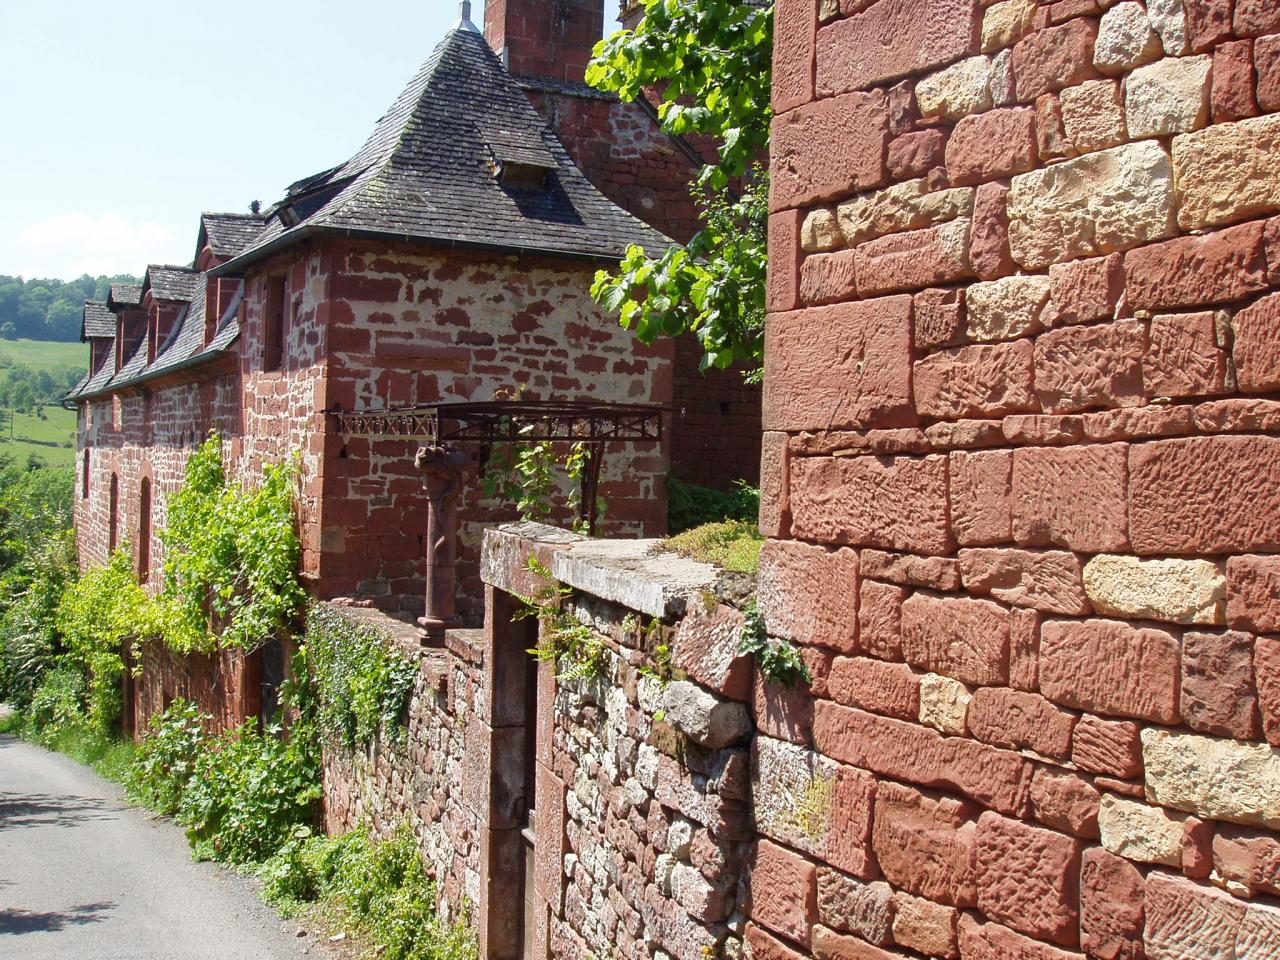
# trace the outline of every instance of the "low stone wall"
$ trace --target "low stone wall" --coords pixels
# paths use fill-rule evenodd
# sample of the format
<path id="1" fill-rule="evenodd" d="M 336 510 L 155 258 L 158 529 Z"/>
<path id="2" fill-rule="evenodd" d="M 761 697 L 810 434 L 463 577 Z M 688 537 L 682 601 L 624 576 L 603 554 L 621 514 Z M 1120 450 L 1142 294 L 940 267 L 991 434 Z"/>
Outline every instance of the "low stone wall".
<path id="1" fill-rule="evenodd" d="M 452 631 L 444 649 L 421 651 L 411 628 L 372 609 L 330 607 L 356 624 L 375 625 L 393 642 L 422 657 L 421 678 L 412 698 L 407 732 L 360 751 L 325 749 L 326 823 L 331 831 L 366 824 L 382 832 L 407 818 L 422 839 L 424 855 L 440 883 L 446 909 L 475 923 L 485 957 L 519 957 L 523 940 L 533 944 L 536 957 L 654 957 L 689 960 L 740 956 L 750 896 L 746 877 L 754 846 L 751 808 L 752 668 L 738 653 L 743 587 L 713 568 L 658 551 L 654 541 L 591 541 L 536 524 L 521 524 L 488 532 L 483 555 L 489 607 L 484 631 Z M 530 555 L 539 558 L 572 593 L 565 609 L 603 645 L 603 669 L 588 678 L 558 680 L 549 664 L 532 664 L 528 649 L 537 641 L 532 622 L 512 618 L 542 582 L 525 567 Z"/>

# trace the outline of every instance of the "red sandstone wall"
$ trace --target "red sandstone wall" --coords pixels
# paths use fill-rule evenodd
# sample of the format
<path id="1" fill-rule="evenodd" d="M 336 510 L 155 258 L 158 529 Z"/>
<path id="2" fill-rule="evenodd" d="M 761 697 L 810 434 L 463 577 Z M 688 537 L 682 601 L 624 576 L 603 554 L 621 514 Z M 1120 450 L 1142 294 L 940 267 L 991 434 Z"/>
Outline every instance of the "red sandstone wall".
<path id="1" fill-rule="evenodd" d="M 1280 5 L 1260 0 L 1133 1 L 782 0 L 777 23 L 771 289 L 765 415 L 762 603 L 771 631 L 801 643 L 817 674 L 809 697 L 764 688 L 758 695 L 761 758 L 799 749 L 808 762 L 832 763 L 842 784 L 839 853 L 805 845 L 761 815 L 770 795 L 795 796 L 794 778 L 760 776 L 754 799 L 761 833 L 748 938 L 757 960 L 931 956 L 971 959 L 1275 957 L 1280 941 L 1280 618 L 1280 486 L 1277 482 L 1280 293 L 1280 151 Z"/>

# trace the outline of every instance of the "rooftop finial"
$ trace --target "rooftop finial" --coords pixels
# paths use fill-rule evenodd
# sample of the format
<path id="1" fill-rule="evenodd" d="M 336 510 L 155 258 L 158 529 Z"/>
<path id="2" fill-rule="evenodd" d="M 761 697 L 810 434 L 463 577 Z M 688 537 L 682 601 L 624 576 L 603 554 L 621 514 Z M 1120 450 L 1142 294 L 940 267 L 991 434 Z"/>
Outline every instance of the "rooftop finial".
<path id="1" fill-rule="evenodd" d="M 479 33 L 478 28 L 471 22 L 471 0 L 460 0 L 460 17 L 455 29 Z"/>

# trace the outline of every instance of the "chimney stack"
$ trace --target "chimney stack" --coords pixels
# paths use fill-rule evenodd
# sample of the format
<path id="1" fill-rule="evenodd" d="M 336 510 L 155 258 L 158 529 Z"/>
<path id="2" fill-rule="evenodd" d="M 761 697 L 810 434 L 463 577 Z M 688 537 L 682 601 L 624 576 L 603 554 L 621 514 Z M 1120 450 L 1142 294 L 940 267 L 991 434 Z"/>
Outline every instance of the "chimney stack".
<path id="1" fill-rule="evenodd" d="M 582 82 L 594 47 L 603 34 L 604 18 L 604 0 L 487 0 L 485 7 L 485 37 L 513 76 L 557 81 Z"/>

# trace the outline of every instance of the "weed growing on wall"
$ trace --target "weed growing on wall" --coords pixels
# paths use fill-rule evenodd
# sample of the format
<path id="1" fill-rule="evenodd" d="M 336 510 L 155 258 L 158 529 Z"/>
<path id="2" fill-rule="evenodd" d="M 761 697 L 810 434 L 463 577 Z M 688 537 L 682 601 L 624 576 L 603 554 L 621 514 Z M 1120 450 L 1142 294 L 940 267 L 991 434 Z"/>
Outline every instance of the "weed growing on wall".
<path id="1" fill-rule="evenodd" d="M 744 611 L 745 621 L 741 635 L 739 648 L 741 653 L 754 656 L 763 676 L 770 682 L 786 686 L 794 686 L 801 682 L 808 683 L 812 681 L 812 675 L 799 650 L 795 645 L 783 639 L 769 637 L 764 622 L 757 606 L 754 602 Z"/>
<path id="2" fill-rule="evenodd" d="M 586 443 L 574 443 L 567 448 L 562 461 L 557 451 L 557 444 L 550 441 L 531 441 L 518 444 L 502 444 L 495 447 L 485 465 L 482 483 L 485 496 L 515 502 L 522 520 L 544 522 L 551 520 L 555 506 L 555 496 L 560 487 L 559 473 L 562 468 L 568 484 L 567 506 L 574 514 L 573 529 L 580 533 L 589 533 L 584 522 L 578 516 L 582 503 L 582 482 L 588 465 L 589 451 Z M 597 496 L 596 506 L 597 516 L 602 518 L 606 509 L 605 500 Z M 530 425 L 525 431 L 533 430 L 536 425 Z"/>
<path id="3" fill-rule="evenodd" d="M 301 551 L 294 516 L 295 467 L 291 464 L 267 466 L 257 489 L 246 490 L 226 479 L 219 436 L 214 433 L 189 460 L 184 485 L 168 502 L 168 525 L 158 534 L 166 548 L 164 597 L 168 614 L 164 627 L 164 640 L 178 652 L 209 652 L 218 648 L 255 649 L 293 622 L 306 600 L 297 575 Z"/>
<path id="4" fill-rule="evenodd" d="M 574 592 L 556 581 L 551 570 L 531 554 L 524 563 L 526 570 L 543 581 L 543 585 L 531 596 L 519 596 L 522 606 L 513 619 L 537 619 L 539 626 L 539 644 L 530 651 L 540 662 L 549 662 L 556 665 L 558 679 L 565 680 L 599 678 L 607 668 L 607 648 L 603 640 L 588 626 L 578 621 L 565 607 L 565 602 Z"/>
<path id="5" fill-rule="evenodd" d="M 412 690 L 419 673 L 418 662 L 395 647 L 389 639 L 372 627 L 361 626 L 321 605 L 313 605 L 308 614 L 304 644 L 295 663 L 296 674 L 311 676 L 316 721 L 322 734 L 350 747 L 371 742 L 380 731 L 403 731 Z"/>
<path id="6" fill-rule="evenodd" d="M 760 557 L 764 541 L 754 520 L 749 522 L 739 521 L 728 521 L 704 524 L 669 538 L 665 544 L 667 548 L 683 556 L 717 566 L 731 573 L 756 574 L 759 569 Z"/>

